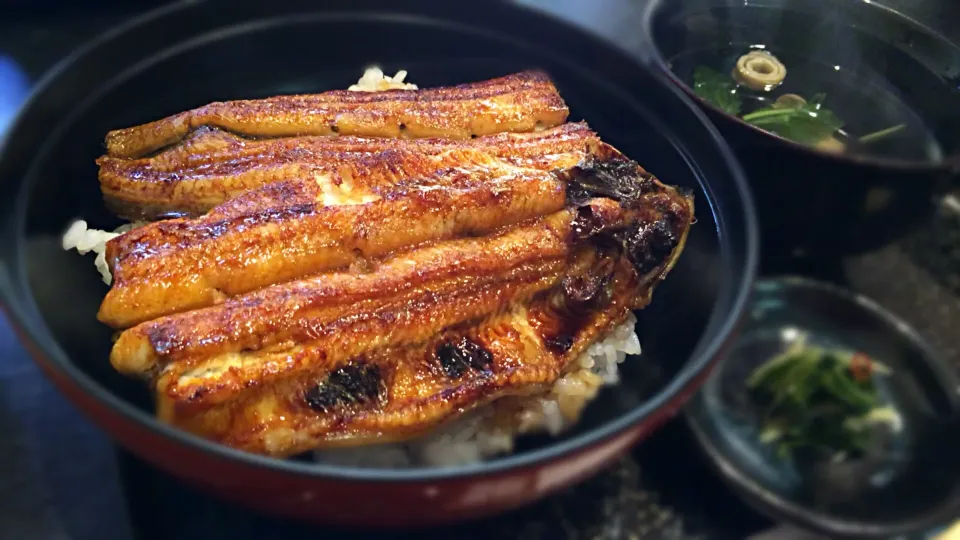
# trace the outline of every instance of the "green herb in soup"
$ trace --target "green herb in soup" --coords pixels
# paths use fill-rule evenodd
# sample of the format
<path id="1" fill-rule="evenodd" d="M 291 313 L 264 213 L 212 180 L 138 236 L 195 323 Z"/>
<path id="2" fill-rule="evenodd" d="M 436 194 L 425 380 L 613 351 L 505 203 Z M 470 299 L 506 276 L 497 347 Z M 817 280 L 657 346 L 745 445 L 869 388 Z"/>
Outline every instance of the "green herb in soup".
<path id="1" fill-rule="evenodd" d="M 744 121 L 780 136 L 802 144 L 814 146 L 834 136 L 844 126 L 841 120 L 831 111 L 822 106 L 822 102 L 826 97 L 822 95 L 814 96 L 809 102 L 793 94 L 784 94 L 790 96 L 796 96 L 796 100 L 783 100 L 779 99 L 770 106 L 758 109 L 741 117 Z"/>
<path id="2" fill-rule="evenodd" d="M 737 84 L 727 76 L 706 66 L 697 66 L 694 72 L 694 91 L 696 95 L 731 115 L 738 115 L 741 108 L 741 100 L 737 92 Z"/>
<path id="3" fill-rule="evenodd" d="M 795 93 L 782 93 L 774 99 L 773 90 L 779 87 L 787 77 L 787 67 L 775 56 L 766 51 L 754 50 L 740 56 L 728 75 L 705 65 L 698 65 L 693 69 L 694 92 L 702 99 L 729 114 L 740 117 L 744 121 L 759 128 L 789 140 L 829 152 L 841 152 L 854 150 L 864 150 L 867 146 L 904 130 L 907 124 L 900 124 L 857 137 L 852 136 L 844 130 L 844 123 L 837 114 L 824 106 L 826 95 L 821 93 L 812 95 L 807 99 Z"/>
<path id="4" fill-rule="evenodd" d="M 894 134 L 906 128 L 906 124 L 899 124 L 888 128 L 886 128 L 866 135 L 860 136 L 858 140 L 862 144 L 868 144 L 877 141 Z"/>
<path id="5" fill-rule="evenodd" d="M 762 440 L 777 446 L 778 453 L 786 459 L 798 452 L 811 451 L 842 457 L 860 455 L 866 450 L 872 439 L 876 424 L 885 423 L 899 430 L 899 418 L 891 408 L 880 406 L 875 378 L 889 374 L 888 368 L 863 354 L 809 346 L 801 340 L 784 353 L 767 361 L 753 372 L 747 382 L 748 395 L 762 412 Z"/>

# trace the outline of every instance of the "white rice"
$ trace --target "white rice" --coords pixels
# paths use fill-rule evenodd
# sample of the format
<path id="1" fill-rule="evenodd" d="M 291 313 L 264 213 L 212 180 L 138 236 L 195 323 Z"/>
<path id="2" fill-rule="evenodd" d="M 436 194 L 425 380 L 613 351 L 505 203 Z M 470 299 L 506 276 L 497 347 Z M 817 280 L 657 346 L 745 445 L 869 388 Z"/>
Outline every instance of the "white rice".
<path id="1" fill-rule="evenodd" d="M 110 285 L 112 281 L 112 276 L 105 258 L 106 243 L 112 239 L 145 224 L 145 222 L 137 222 L 125 224 L 112 231 L 108 231 L 88 228 L 85 220 L 76 220 L 68 228 L 62 237 L 62 249 L 67 250 L 76 249 L 82 256 L 92 251 L 96 254 L 95 265 L 105 284 Z"/>
<path id="2" fill-rule="evenodd" d="M 397 89 L 408 90 L 416 90 L 419 88 L 415 84 L 403 82 L 407 75 L 406 70 L 400 70 L 392 77 L 386 76 L 379 67 L 374 66 L 366 69 L 363 75 L 357 83 L 349 87 L 348 90 L 353 91 L 380 91 Z"/>
<path id="3" fill-rule="evenodd" d="M 472 412 L 422 438 L 410 442 L 316 451 L 313 455 L 317 461 L 328 464 L 377 468 L 398 468 L 432 466 L 448 467 L 475 463 L 513 451 L 516 436 L 537 432 L 546 432 L 555 436 L 576 423 L 582 410 L 596 395 L 603 386 L 619 383 L 619 366 L 628 355 L 640 355 L 641 349 L 635 330 L 636 318 L 631 313 L 626 320 L 604 339 L 593 344 L 577 360 L 576 368 L 555 382 L 550 392 L 540 396 L 502 400 L 480 410 Z"/>
<path id="4" fill-rule="evenodd" d="M 639 340 L 635 332 L 636 318 L 631 314 L 605 338 L 593 344 L 577 359 L 574 369 L 556 381 L 550 391 L 539 396 L 503 399 L 455 420 L 426 436 L 411 442 L 317 451 L 313 454 L 318 462 L 367 467 L 455 466 L 478 462 L 513 450 L 516 436 L 543 431 L 555 436 L 575 423 L 584 407 L 597 395 L 602 386 L 619 383 L 619 365 L 629 355 L 639 355 L 641 351 Z M 95 265 L 107 285 L 113 281 L 105 258 L 106 242 L 146 223 L 140 222 L 126 224 L 112 231 L 89 229 L 85 220 L 76 220 L 61 237 L 64 250 L 76 249 L 81 255 L 91 252 L 96 253 Z M 416 85 L 404 82 L 408 72 L 401 70 L 392 77 L 385 75 L 379 67 L 372 67 L 367 69 L 358 82 L 349 87 L 349 91 L 379 91 L 393 89 L 416 90 Z"/>

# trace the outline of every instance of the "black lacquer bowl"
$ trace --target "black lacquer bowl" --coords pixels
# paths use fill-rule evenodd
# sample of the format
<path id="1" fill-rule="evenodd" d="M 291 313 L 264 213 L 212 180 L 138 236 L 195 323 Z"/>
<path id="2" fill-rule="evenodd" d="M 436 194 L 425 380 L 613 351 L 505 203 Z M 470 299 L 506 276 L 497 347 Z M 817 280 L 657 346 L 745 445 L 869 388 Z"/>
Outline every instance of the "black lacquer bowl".
<path id="1" fill-rule="evenodd" d="M 316 2 L 291 0 L 257 1 L 182 2 L 160 10 L 103 35 L 59 65 L 41 84 L 9 133 L 0 162 L 0 199 L 4 242 L 0 243 L 0 295 L 10 320 L 41 367 L 78 406 L 121 443 L 146 460 L 212 492 L 267 512 L 308 519 L 375 526 L 439 523 L 494 513 L 544 496 L 594 473 L 681 409 L 730 342 L 750 290 L 756 267 L 757 235 L 750 194 L 729 149 L 682 92 L 613 47 L 571 27 L 515 6 L 483 2 Z M 60 250 L 60 235 L 71 220 L 83 217 L 94 227 L 109 229 L 120 224 L 103 208 L 95 164 L 105 133 L 214 101 L 345 88 L 374 62 L 388 72 L 403 68 L 421 87 L 481 80 L 529 68 L 542 68 L 552 76 L 572 111 L 571 120 L 585 119 L 598 133 L 666 182 L 691 188 L 696 198 L 698 220 L 679 263 L 655 295 L 652 306 L 638 314 L 644 355 L 625 364 L 622 384 L 601 394 L 575 429 L 561 437 L 526 440 L 518 453 L 478 465 L 443 469 L 363 469 L 253 456 L 205 441 L 155 421 L 144 386 L 114 373 L 107 362 L 112 332 L 95 319 L 105 289 L 89 258 Z"/>
<path id="2" fill-rule="evenodd" d="M 771 278 L 758 281 L 741 337 L 731 353 L 721 362 L 688 408 L 687 420 L 699 442 L 724 479 L 754 508 L 778 520 L 793 522 L 832 537 L 892 538 L 902 534 L 926 531 L 955 517 L 960 511 L 960 389 L 960 383 L 949 365 L 909 326 L 868 299 L 833 286 L 801 278 Z M 902 420 L 902 430 L 882 432 L 880 441 L 861 458 L 834 463 L 828 458 L 784 460 L 773 446 L 761 442 L 758 412 L 745 393 L 746 380 L 755 368 L 805 336 L 807 344 L 862 352 L 888 366 L 893 374 L 876 379 L 880 405 L 894 408 Z"/>
<path id="3" fill-rule="evenodd" d="M 794 255 L 839 255 L 866 250 L 886 243 L 922 223 L 930 214 L 934 197 L 957 182 L 960 167 L 960 48 L 930 28 L 874 2 L 855 0 L 760 0 L 747 2 L 727 0 L 652 0 L 643 14 L 650 62 L 695 98 L 693 71 L 701 64 L 728 75 L 738 56 L 758 47 L 770 50 L 786 63 L 787 73 L 783 85 L 764 95 L 795 92 L 809 99 L 817 93 L 825 94 L 825 105 L 846 124 L 843 129 L 857 136 L 901 124 L 906 128 L 878 142 L 861 146 L 862 152 L 829 153 L 769 133 L 703 100 L 698 101 L 737 153 L 747 173 L 756 198 L 763 235 L 763 259 L 780 259 Z M 953 9 L 946 4 L 944 17 Z"/>

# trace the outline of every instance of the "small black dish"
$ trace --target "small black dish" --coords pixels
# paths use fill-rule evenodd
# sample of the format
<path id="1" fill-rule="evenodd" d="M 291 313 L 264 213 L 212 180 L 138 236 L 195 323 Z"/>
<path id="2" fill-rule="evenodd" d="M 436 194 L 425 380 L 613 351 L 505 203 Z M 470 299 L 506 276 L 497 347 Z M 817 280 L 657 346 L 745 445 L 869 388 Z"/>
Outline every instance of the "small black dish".
<path id="1" fill-rule="evenodd" d="M 718 366 L 685 414 L 694 435 L 721 476 L 750 506 L 774 519 L 790 522 L 831 537 L 884 538 L 928 530 L 957 516 L 960 511 L 960 389 L 960 382 L 947 364 L 912 328 L 867 298 L 836 287 L 804 278 L 786 277 L 758 281 L 740 341 Z M 776 449 L 760 441 L 760 430 L 748 408 L 744 382 L 756 366 L 782 352 L 803 335 L 810 344 L 862 352 L 888 366 L 892 373 L 877 382 L 882 404 L 896 408 L 902 419 L 902 429 L 888 438 L 884 452 L 841 463 L 803 467 L 777 457 Z"/>
<path id="2" fill-rule="evenodd" d="M 898 238 L 930 215 L 933 201 L 960 173 L 960 48 L 930 28 L 904 14 L 871 2 L 856 0 L 651 0 L 644 14 L 648 61 L 692 96 L 693 68 L 703 64 L 727 75 L 737 57 L 756 47 L 768 48 L 785 62 L 788 72 L 781 87 L 767 94 L 767 102 L 780 93 L 826 94 L 825 107 L 834 111 L 851 134 L 861 136 L 902 122 L 907 128 L 887 139 L 870 145 L 872 153 L 828 153 L 770 134 L 702 100 L 697 100 L 739 155 L 756 197 L 763 236 L 764 258 L 780 258 L 794 254 L 834 256 L 866 251 Z M 946 12 L 960 9 L 945 5 Z"/>

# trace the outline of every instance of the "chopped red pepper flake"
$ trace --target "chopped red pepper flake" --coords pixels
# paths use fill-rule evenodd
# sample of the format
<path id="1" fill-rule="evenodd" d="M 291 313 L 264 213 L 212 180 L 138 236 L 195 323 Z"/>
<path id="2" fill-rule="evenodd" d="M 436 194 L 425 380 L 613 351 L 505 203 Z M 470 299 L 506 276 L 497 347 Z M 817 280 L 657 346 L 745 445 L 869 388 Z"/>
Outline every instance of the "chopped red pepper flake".
<path id="1" fill-rule="evenodd" d="M 872 361 L 865 353 L 857 352 L 852 356 L 849 368 L 852 375 L 857 382 L 864 382 L 870 379 L 872 372 Z"/>

